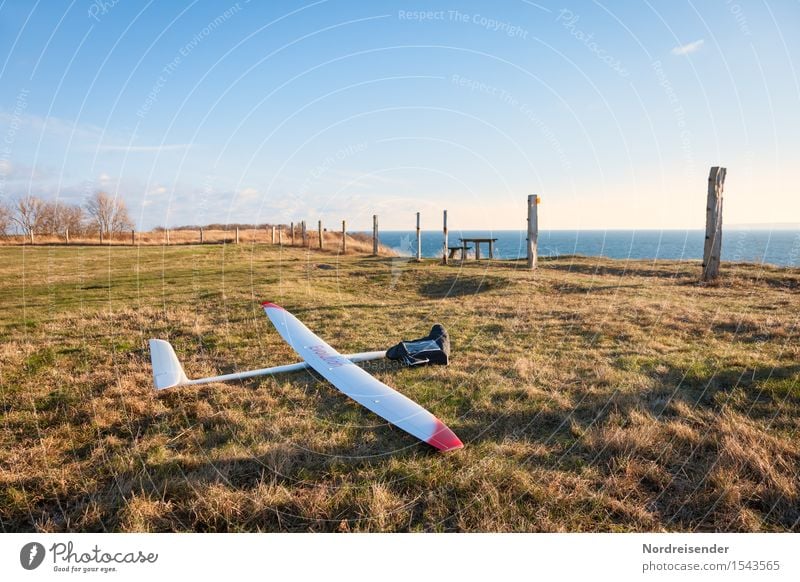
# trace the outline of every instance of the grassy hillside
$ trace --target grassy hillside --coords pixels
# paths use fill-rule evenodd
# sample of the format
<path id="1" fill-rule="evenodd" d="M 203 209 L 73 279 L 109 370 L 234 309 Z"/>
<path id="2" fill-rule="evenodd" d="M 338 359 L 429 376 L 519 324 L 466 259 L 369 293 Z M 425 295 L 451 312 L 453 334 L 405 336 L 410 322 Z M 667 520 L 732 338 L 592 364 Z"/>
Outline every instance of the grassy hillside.
<path id="1" fill-rule="evenodd" d="M 416 264 L 401 258 L 340 257 L 272 246 L 246 244 L 160 247 L 0 247 L 0 524 L 4 531 L 65 531 L 69 530 L 482 531 L 800 530 L 800 332 L 800 270 L 726 265 L 718 286 L 698 285 L 699 264 L 572 258 L 544 261 L 535 275 L 516 262 L 443 266 L 431 261 Z M 266 299 L 282 304 L 343 352 L 376 349 L 426 333 L 433 322 L 442 322 L 453 336 L 451 367 L 404 369 L 373 367 L 371 371 L 442 418 L 466 443 L 464 450 L 442 455 L 390 426 L 308 373 L 154 393 L 146 339 L 157 336 L 172 341 L 191 377 L 297 361 L 258 307 Z"/>
<path id="2" fill-rule="evenodd" d="M 200 243 L 200 227 L 192 229 L 172 230 L 168 232 L 161 230 L 115 233 L 109 238 L 101 240 L 98 233 L 86 233 L 79 235 L 71 235 L 68 242 L 64 235 L 52 235 L 36 234 L 34 240 L 34 245 L 119 246 L 148 246 L 195 245 Z M 373 249 L 371 233 L 349 232 L 346 239 L 347 253 L 371 253 Z M 233 244 L 236 240 L 236 228 L 232 226 L 224 230 L 220 229 L 203 228 L 203 244 Z M 273 244 L 271 227 L 255 229 L 239 229 L 240 244 Z M 300 225 L 295 227 L 294 243 L 292 240 L 290 226 L 276 227 L 276 244 L 281 243 L 287 246 L 303 246 Z M 325 230 L 323 234 L 323 250 L 329 252 L 340 252 L 342 245 L 341 231 Z M 30 245 L 28 236 L 20 235 L 0 236 L 0 246 Z M 307 231 L 306 246 L 319 249 L 319 231 L 310 229 Z M 392 250 L 381 245 L 381 254 L 394 255 Z"/>

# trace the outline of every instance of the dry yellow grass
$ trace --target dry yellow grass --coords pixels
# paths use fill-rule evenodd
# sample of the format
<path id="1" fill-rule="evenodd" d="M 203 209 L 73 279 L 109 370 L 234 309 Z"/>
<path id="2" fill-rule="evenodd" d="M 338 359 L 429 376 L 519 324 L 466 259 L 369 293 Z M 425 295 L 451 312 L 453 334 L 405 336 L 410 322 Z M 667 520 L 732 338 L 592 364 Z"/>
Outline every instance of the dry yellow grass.
<path id="1" fill-rule="evenodd" d="M 725 264 L 719 285 L 698 285 L 699 265 L 693 263 L 620 261 L 572 257 L 544 261 L 533 275 L 519 261 L 443 266 L 432 260 L 417 264 L 400 257 L 345 256 L 259 244 L 152 247 L 0 247 L 0 342 L 0 526 L 7 531 L 800 531 L 800 341 L 800 270 Z M 467 444 L 462 451 L 441 455 L 387 425 L 308 373 L 154 393 L 146 339 L 159 336 L 173 342 L 191 377 L 295 361 L 295 356 L 272 329 L 257 302 L 269 299 L 283 304 L 335 346 L 347 351 L 373 350 L 425 332 L 440 320 L 452 334 L 454 354 L 449 368 L 377 369 L 373 372 L 441 417 Z"/>
<path id="2" fill-rule="evenodd" d="M 136 232 L 134 237 L 130 232 L 115 234 L 101 242 L 98 234 L 74 236 L 70 237 L 69 244 L 76 246 L 98 245 L 109 246 L 151 246 L 194 245 L 200 243 L 200 230 L 172 230 L 168 231 L 156 230 L 152 231 Z M 15 246 L 22 245 L 38 246 L 67 245 L 66 237 L 51 235 L 37 235 L 34 240 L 35 244 L 31 245 L 27 237 L 20 235 L 0 237 L 0 246 Z M 373 250 L 371 235 L 360 233 L 347 233 L 346 254 L 371 254 Z M 239 244 L 266 244 L 273 245 L 271 227 L 257 229 L 239 229 Z M 203 244 L 234 244 L 236 239 L 236 229 L 232 227 L 227 230 L 203 228 Z M 342 238 L 341 231 L 331 231 L 323 230 L 323 252 L 342 254 Z M 281 236 L 276 228 L 275 245 L 290 247 L 304 247 L 299 227 L 295 227 L 295 238 L 293 243 L 289 228 L 285 227 Z M 319 240 L 318 231 L 308 229 L 305 247 L 319 252 Z M 394 251 L 383 245 L 379 245 L 379 254 L 386 256 L 396 255 Z"/>

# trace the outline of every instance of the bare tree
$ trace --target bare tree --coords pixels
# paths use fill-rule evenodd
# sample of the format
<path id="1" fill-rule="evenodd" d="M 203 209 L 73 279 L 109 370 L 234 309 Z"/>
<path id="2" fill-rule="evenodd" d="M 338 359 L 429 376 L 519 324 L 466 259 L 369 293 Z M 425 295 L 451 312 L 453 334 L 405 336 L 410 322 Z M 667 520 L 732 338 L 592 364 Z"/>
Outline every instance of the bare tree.
<path id="1" fill-rule="evenodd" d="M 12 213 L 5 203 L 0 203 L 0 236 L 6 236 L 9 232 L 12 221 Z"/>
<path id="2" fill-rule="evenodd" d="M 86 210 L 90 216 L 97 225 L 102 239 L 103 235 L 108 235 L 132 228 L 132 223 L 125 204 L 121 198 L 115 198 L 104 192 L 98 191 L 88 199 L 86 206 Z"/>
<path id="3" fill-rule="evenodd" d="M 41 232 L 50 235 L 63 235 L 67 232 L 75 235 L 79 234 L 82 229 L 83 211 L 80 206 L 67 204 L 59 201 L 51 201 L 45 203 L 42 213 Z"/>
<path id="4" fill-rule="evenodd" d="M 34 234 L 39 231 L 42 221 L 45 204 L 43 200 L 34 196 L 24 196 L 17 200 L 14 208 L 13 219 L 26 235 L 30 237 L 30 242 L 34 243 Z"/>
<path id="5" fill-rule="evenodd" d="M 56 201 L 46 201 L 42 210 L 41 227 L 41 231 L 43 234 L 50 235 L 58 234 L 62 228 L 62 219 L 64 204 Z"/>
<path id="6" fill-rule="evenodd" d="M 63 222 L 64 231 L 76 235 L 81 234 L 84 230 L 85 217 L 83 209 L 78 205 L 67 205 L 64 210 L 64 213 L 62 218 Z"/>
<path id="7" fill-rule="evenodd" d="M 135 226 L 130 216 L 126 205 L 123 199 L 117 197 L 116 202 L 116 211 L 114 214 L 112 224 L 112 232 L 118 233 L 130 230 Z"/>

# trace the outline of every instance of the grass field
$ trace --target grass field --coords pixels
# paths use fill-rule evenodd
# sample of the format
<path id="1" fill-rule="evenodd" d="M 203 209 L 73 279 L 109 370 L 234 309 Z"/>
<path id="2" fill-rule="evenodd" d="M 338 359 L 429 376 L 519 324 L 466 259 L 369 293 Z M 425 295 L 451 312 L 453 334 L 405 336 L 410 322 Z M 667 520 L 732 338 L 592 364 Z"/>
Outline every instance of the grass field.
<path id="1" fill-rule="evenodd" d="M 101 241 L 98 233 L 73 234 L 68 238 L 64 235 L 51 235 L 37 234 L 34 238 L 35 245 L 118 246 L 134 246 L 195 245 L 201 242 L 200 231 L 199 227 L 192 229 L 172 230 L 168 232 L 160 230 L 129 232 L 117 232 Z M 272 228 L 263 227 L 258 229 L 239 229 L 239 240 L 241 244 L 272 244 Z M 230 227 L 226 230 L 206 228 L 203 231 L 203 244 L 233 244 L 236 240 L 236 227 Z M 347 235 L 347 253 L 372 253 L 372 235 L 350 231 Z M 289 225 L 276 226 L 276 243 L 294 246 L 303 246 L 300 225 L 295 226 L 295 239 L 293 244 Z M 323 245 L 327 251 L 340 249 L 342 245 L 342 236 L 340 231 L 324 230 L 323 235 Z M 30 243 L 27 235 L 0 236 L 0 246 L 17 246 Z M 318 248 L 319 240 L 319 231 L 308 228 L 306 242 L 308 246 Z"/>
<path id="2" fill-rule="evenodd" d="M 517 262 L 442 267 L 432 260 L 417 264 L 401 258 L 340 257 L 272 246 L 243 244 L 157 247 L 0 247 L 0 524 L 4 531 L 723 531 L 800 531 L 800 270 L 725 264 L 719 285 L 699 286 L 697 263 L 638 262 L 572 257 L 544 261 L 534 275 Z M 375 374 L 441 417 L 467 444 L 462 451 L 441 455 L 376 417 L 308 373 L 154 393 L 146 341 L 153 336 L 171 340 L 191 377 L 297 361 L 258 307 L 266 299 L 282 304 L 342 352 L 379 349 L 426 333 L 433 322 L 443 322 L 453 338 L 452 365 L 446 368 L 373 369 Z"/>

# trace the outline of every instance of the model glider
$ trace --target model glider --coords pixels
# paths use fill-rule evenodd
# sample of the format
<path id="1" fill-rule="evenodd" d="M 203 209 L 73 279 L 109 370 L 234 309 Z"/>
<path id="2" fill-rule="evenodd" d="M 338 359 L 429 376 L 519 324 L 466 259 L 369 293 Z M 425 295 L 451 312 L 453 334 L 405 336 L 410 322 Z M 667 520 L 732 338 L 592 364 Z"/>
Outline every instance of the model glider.
<path id="1" fill-rule="evenodd" d="M 187 377 L 170 343 L 155 339 L 150 340 L 151 358 L 156 389 L 163 389 L 186 385 L 203 384 L 297 371 L 311 368 L 349 397 L 387 421 L 423 441 L 442 451 L 463 448 L 463 443 L 445 424 L 423 407 L 372 376 L 354 363 L 386 358 L 386 350 L 342 355 L 315 334 L 289 312 L 274 303 L 266 302 L 262 304 L 266 314 L 281 336 L 302 358 L 304 362 L 192 380 Z M 437 325 L 427 337 L 409 342 L 402 342 L 388 351 L 388 356 L 410 365 L 429 363 L 447 363 L 449 341 L 442 327 Z"/>

